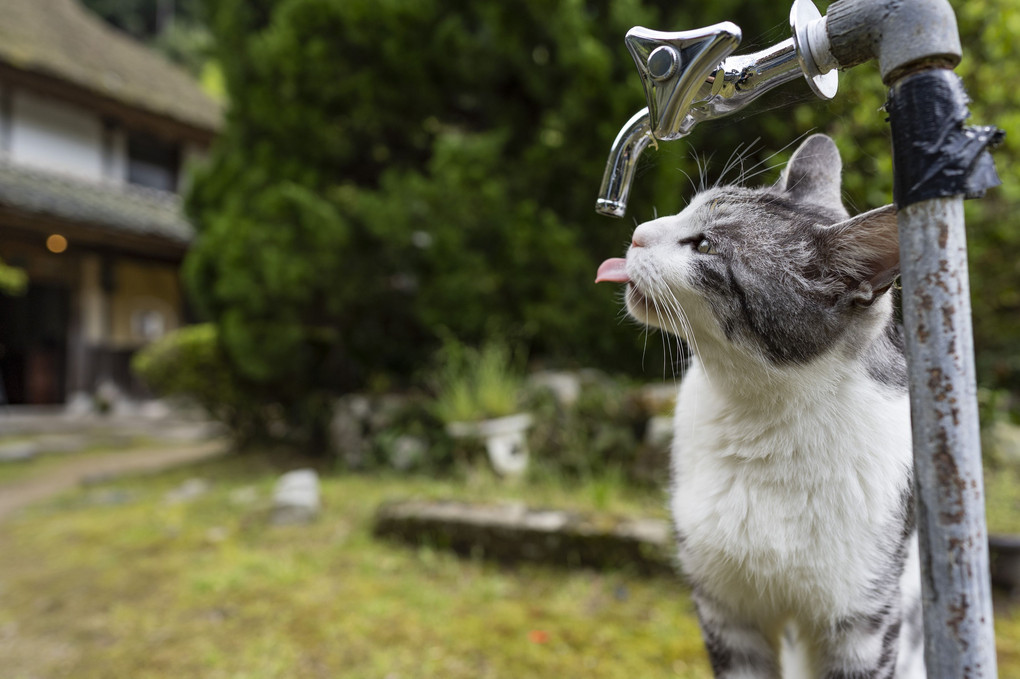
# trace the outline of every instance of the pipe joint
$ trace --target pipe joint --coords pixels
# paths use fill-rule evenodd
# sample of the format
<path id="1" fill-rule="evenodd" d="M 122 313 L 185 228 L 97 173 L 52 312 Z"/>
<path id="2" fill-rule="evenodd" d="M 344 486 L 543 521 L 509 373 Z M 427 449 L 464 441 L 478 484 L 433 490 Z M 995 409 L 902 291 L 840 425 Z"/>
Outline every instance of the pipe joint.
<path id="1" fill-rule="evenodd" d="M 954 11 L 947 0 L 837 0 L 828 7 L 826 25 L 831 53 L 843 70 L 874 58 L 878 60 L 881 76 L 885 85 L 892 85 L 898 78 L 912 70 L 931 65 L 953 68 L 959 63 L 962 53 Z"/>

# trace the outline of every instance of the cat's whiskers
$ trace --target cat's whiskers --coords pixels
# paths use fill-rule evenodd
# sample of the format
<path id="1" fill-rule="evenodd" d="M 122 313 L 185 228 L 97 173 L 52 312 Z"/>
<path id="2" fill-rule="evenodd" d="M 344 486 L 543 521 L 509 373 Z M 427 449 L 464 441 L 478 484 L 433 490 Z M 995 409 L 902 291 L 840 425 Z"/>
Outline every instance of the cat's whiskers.
<path id="1" fill-rule="evenodd" d="M 737 184 L 742 185 L 748 181 L 763 174 L 770 172 L 779 167 L 783 166 L 783 163 L 779 162 L 779 163 L 764 167 L 755 172 L 751 173 L 751 170 L 760 165 L 760 163 L 747 170 L 746 173 L 742 168 L 742 173 L 740 177 L 738 177 Z"/>
<path id="2" fill-rule="evenodd" d="M 673 366 L 673 374 L 675 384 L 678 377 L 676 368 L 684 356 L 684 342 L 686 341 L 693 352 L 700 358 L 696 340 L 691 323 L 675 295 L 668 285 L 662 284 L 657 286 L 656 297 L 663 297 L 663 308 L 666 313 L 666 319 L 672 329 L 672 333 L 676 339 L 677 359 Z M 686 365 L 681 365 L 681 379 L 685 371 Z"/>
<path id="3" fill-rule="evenodd" d="M 647 348 L 649 329 L 649 323 L 643 323 L 644 327 L 644 339 L 642 353 L 642 370 L 644 370 L 645 364 L 645 359 Z M 644 297 L 644 317 L 648 318 L 648 302 L 647 297 Z"/>
<path id="4" fill-rule="evenodd" d="M 691 157 L 694 161 L 698 170 L 699 180 L 696 186 L 691 185 L 694 188 L 695 194 L 703 192 L 708 188 L 706 180 L 706 173 L 711 161 L 712 153 L 703 162 L 701 157 L 697 154 L 692 145 L 691 150 Z M 689 180 L 690 175 L 687 175 Z"/>
<path id="5" fill-rule="evenodd" d="M 698 188 L 696 184 L 690 174 L 685 171 L 681 168 L 677 168 L 680 173 L 684 175 L 687 179 L 691 186 L 695 194 L 698 192 Z M 685 205 L 690 203 L 688 200 L 684 199 Z"/>
<path id="6" fill-rule="evenodd" d="M 664 362 L 668 349 L 670 366 L 673 368 L 673 373 L 674 383 L 676 378 L 675 367 L 673 362 L 672 343 L 667 337 L 671 328 L 674 335 L 677 333 L 678 329 L 675 321 L 664 299 L 661 308 L 658 301 L 662 298 L 659 281 L 654 281 L 649 294 L 645 297 L 651 296 L 656 312 L 656 317 L 661 324 L 667 325 L 670 327 L 662 327 L 663 334 Z M 664 379 L 665 377 L 665 364 L 664 366 Z"/>
<path id="7" fill-rule="evenodd" d="M 780 163 L 773 165 L 753 174 L 748 174 L 767 163 L 794 144 L 796 144 L 813 131 L 809 130 L 757 163 L 742 171 L 734 183 L 737 185 L 742 185 L 750 179 L 763 173 L 771 170 L 784 164 Z"/>
<path id="8" fill-rule="evenodd" d="M 682 320 L 675 316 L 674 310 L 667 304 L 664 303 L 663 306 L 665 310 L 672 332 L 667 334 L 671 336 L 664 338 L 664 343 L 668 341 L 671 349 L 671 363 L 670 366 L 674 385 L 678 385 L 678 367 L 682 361 L 683 353 L 682 344 L 680 339 L 681 335 Z M 676 353 L 675 358 L 672 354 L 674 343 L 675 342 Z"/>
<path id="9" fill-rule="evenodd" d="M 735 183 L 740 184 L 740 178 L 745 175 L 744 162 L 747 157 L 753 150 L 756 144 L 761 140 L 759 136 L 744 147 L 744 143 L 738 144 L 720 173 L 718 178 L 713 186 L 719 186 L 723 181 L 728 173 L 734 168 L 739 165 L 741 170 Z"/>
<path id="10" fill-rule="evenodd" d="M 665 379 L 665 374 L 667 359 L 667 349 L 663 341 L 663 379 Z M 660 317 L 659 316 L 658 303 L 652 298 L 652 303 L 655 313 L 656 318 Z"/>
<path id="11" fill-rule="evenodd" d="M 663 379 L 666 379 L 666 365 L 673 365 L 672 343 L 668 341 L 667 337 L 669 333 L 663 331 Z M 658 295 L 652 294 L 651 299 L 655 312 L 656 319 L 672 324 L 672 320 L 663 310 L 659 305 L 657 299 Z M 674 368 L 673 373 L 674 384 L 676 376 Z M 645 295 L 646 299 L 648 299 L 648 295 Z"/>
<path id="12" fill-rule="evenodd" d="M 697 357 L 702 366 L 705 371 L 706 379 L 711 383 L 709 375 L 700 351 L 693 327 L 688 316 L 674 293 L 668 286 L 664 286 L 664 290 L 669 297 L 669 301 L 675 310 L 677 315 L 680 320 L 684 333 L 681 337 L 686 341 L 693 355 Z"/>
<path id="13" fill-rule="evenodd" d="M 678 351 L 682 350 L 681 344 L 685 339 L 690 350 L 699 362 L 707 384 L 712 385 L 712 380 L 707 366 L 701 355 L 693 327 L 688 316 L 680 304 L 674 292 L 667 286 L 662 286 L 669 298 L 669 302 L 679 318 L 684 331 L 682 336 L 678 335 Z M 697 420 L 698 406 L 696 402 L 691 408 L 693 417 L 689 434 L 693 433 L 694 424 Z M 684 365 L 684 375 L 690 366 Z"/>
<path id="14" fill-rule="evenodd" d="M 685 338 L 690 349 L 702 365 L 702 371 L 708 384 L 711 385 L 711 380 L 707 369 L 701 357 L 692 325 L 675 294 L 667 285 L 663 285 L 662 290 L 668 297 L 668 304 L 664 300 L 664 305 L 671 307 L 684 330 L 683 335 L 677 333 L 677 342 L 678 352 L 682 352 L 682 344 Z M 698 406 L 696 402 L 691 408 L 693 417 L 691 421 L 691 430 L 688 435 L 693 434 L 694 424 L 697 420 Z M 689 366 L 684 365 L 684 374 Z M 674 383 L 676 379 L 674 375 Z"/>

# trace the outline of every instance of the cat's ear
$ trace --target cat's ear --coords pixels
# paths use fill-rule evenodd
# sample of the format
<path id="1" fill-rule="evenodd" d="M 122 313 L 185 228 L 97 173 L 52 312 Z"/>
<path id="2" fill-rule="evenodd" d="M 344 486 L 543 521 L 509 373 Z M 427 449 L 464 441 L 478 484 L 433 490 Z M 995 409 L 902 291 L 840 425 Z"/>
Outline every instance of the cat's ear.
<path id="1" fill-rule="evenodd" d="M 832 139 L 823 134 L 816 134 L 807 138 L 796 150 L 783 172 L 776 187 L 796 200 L 824 206 L 842 209 L 841 190 L 841 181 L 842 161 L 838 150 Z"/>
<path id="2" fill-rule="evenodd" d="M 900 259 L 897 223 L 897 208 L 893 205 L 888 205 L 856 216 L 831 226 L 825 229 L 830 265 L 841 275 L 853 282 L 853 295 L 856 302 L 867 305 L 871 303 L 890 287 L 900 272 Z"/>

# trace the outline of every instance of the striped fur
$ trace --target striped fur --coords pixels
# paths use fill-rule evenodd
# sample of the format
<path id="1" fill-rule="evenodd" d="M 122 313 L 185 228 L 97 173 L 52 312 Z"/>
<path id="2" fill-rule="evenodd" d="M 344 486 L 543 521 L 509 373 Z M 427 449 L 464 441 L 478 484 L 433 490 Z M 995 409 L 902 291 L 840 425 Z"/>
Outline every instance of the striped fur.
<path id="1" fill-rule="evenodd" d="M 691 585 L 714 675 L 731 679 L 801 676 L 831 679 L 924 678 L 909 411 L 903 355 L 889 289 L 898 270 L 895 212 L 890 206 L 851 219 L 839 201 L 841 161 L 832 140 L 816 134 L 798 148 L 778 185 L 758 190 L 735 186 L 703 190 L 682 213 L 639 225 L 626 259 L 628 311 L 637 319 L 684 338 L 695 355 L 680 387 L 674 425 L 671 507 L 679 539 L 679 559 Z"/>

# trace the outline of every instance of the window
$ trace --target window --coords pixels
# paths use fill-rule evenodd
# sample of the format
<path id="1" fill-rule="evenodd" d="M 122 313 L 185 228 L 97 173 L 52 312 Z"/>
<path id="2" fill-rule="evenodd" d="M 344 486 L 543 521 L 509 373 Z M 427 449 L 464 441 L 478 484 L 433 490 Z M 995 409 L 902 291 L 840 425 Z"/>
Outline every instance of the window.
<path id="1" fill-rule="evenodd" d="M 170 192 L 176 191 L 178 174 L 180 151 L 178 146 L 147 135 L 131 134 L 128 138 L 128 179 L 130 183 Z"/>

